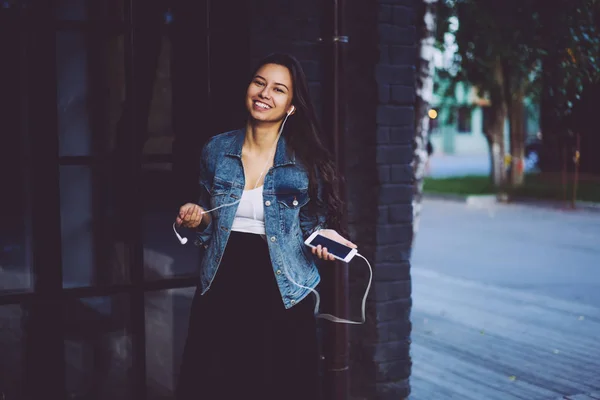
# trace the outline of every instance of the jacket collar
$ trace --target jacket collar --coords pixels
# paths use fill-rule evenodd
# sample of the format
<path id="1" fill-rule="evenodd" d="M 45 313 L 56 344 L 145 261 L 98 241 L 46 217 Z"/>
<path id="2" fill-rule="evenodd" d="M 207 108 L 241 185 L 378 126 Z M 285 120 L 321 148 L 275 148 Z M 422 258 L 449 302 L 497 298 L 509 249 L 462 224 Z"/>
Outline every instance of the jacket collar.
<path id="1" fill-rule="evenodd" d="M 282 133 L 277 144 L 273 167 L 277 167 L 285 165 L 296 164 L 295 154 L 292 150 L 288 151 L 286 144 L 285 133 Z M 235 132 L 234 137 L 225 155 L 239 158 L 241 161 L 242 153 L 242 149 L 245 137 L 245 129 L 240 129 Z"/>

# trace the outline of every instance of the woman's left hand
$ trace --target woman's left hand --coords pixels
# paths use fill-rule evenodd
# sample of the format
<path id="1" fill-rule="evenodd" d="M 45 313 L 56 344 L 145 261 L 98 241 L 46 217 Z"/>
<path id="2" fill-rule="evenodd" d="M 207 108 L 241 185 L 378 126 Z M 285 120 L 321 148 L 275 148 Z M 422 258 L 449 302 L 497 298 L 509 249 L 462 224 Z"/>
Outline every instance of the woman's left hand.
<path id="1" fill-rule="evenodd" d="M 357 248 L 357 245 L 346 239 L 342 236 L 336 231 L 331 229 L 321 229 L 318 233 L 330 239 L 352 248 Z M 321 259 L 325 260 L 334 261 L 335 259 L 333 255 L 329 254 L 327 248 L 324 248 L 320 245 L 312 249 L 312 253 Z"/>

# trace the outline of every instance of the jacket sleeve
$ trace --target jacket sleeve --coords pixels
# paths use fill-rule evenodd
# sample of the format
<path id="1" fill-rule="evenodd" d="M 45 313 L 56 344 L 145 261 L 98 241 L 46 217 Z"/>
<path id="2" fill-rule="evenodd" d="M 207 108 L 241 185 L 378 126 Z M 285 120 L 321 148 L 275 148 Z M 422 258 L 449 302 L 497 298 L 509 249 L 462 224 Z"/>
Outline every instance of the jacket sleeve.
<path id="1" fill-rule="evenodd" d="M 317 199 L 311 199 L 317 203 L 317 205 L 309 208 L 310 202 L 301 208 L 300 213 L 300 225 L 304 241 L 313 233 L 318 230 L 327 228 L 326 213 L 327 215 L 326 206 L 323 199 L 323 182 L 318 171 L 316 172 L 317 182 Z"/>
<path id="2" fill-rule="evenodd" d="M 214 174 L 214 168 L 211 168 L 210 157 L 210 151 L 209 146 L 212 140 L 210 140 L 203 148 L 200 161 L 200 172 L 199 176 L 200 184 L 200 194 L 198 202 L 199 206 L 206 211 L 210 209 L 211 205 L 211 198 L 210 189 L 212 185 Z M 213 220 L 211 217 L 211 222 L 205 227 L 203 229 L 199 228 L 196 231 L 196 236 L 195 245 L 207 248 L 213 233 Z"/>

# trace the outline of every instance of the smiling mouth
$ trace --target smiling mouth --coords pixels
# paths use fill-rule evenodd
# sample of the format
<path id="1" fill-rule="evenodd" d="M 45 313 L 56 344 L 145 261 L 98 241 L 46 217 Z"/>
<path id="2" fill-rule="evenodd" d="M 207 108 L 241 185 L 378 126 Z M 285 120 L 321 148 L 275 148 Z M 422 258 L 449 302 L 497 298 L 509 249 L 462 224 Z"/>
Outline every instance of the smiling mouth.
<path id="1" fill-rule="evenodd" d="M 258 101 L 254 101 L 254 105 L 258 107 L 259 108 L 264 109 L 266 110 L 271 108 L 270 106 L 262 102 Z"/>

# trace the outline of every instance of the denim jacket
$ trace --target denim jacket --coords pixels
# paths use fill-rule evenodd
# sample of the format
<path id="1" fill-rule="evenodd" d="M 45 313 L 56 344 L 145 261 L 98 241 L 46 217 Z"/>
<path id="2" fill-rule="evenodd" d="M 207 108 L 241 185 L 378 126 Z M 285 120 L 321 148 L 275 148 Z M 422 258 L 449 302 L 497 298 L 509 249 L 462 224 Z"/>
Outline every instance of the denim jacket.
<path id="1" fill-rule="evenodd" d="M 302 286 L 313 288 L 321 281 L 315 257 L 303 242 L 313 231 L 325 228 L 325 212 L 321 209 L 312 213 L 308 211 L 309 195 L 308 191 L 309 181 L 306 168 L 286 146 L 285 135 L 282 134 L 276 148 L 273 167 L 265 174 L 263 192 L 263 201 L 266 237 L 273 270 L 285 308 L 291 308 L 309 294 L 310 290 L 298 286 L 289 280 L 287 275 Z M 220 134 L 210 139 L 202 150 L 200 173 L 201 192 L 199 204 L 203 209 L 208 210 L 240 199 L 245 186 L 245 180 L 241 157 L 245 133 L 243 129 Z M 238 204 L 221 208 L 210 213 L 211 221 L 207 227 L 197 233 L 195 244 L 204 247 L 205 251 L 201 264 L 200 277 L 201 293 L 205 294 L 209 289 L 218 269 L 225 250 L 239 202 Z M 321 186 L 320 181 L 317 188 L 320 196 Z"/>

